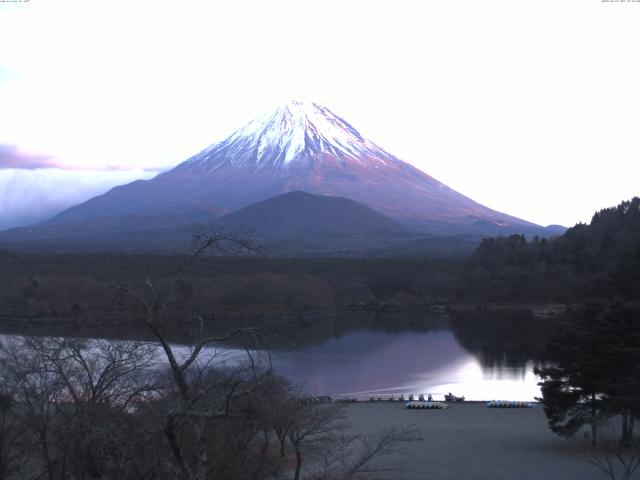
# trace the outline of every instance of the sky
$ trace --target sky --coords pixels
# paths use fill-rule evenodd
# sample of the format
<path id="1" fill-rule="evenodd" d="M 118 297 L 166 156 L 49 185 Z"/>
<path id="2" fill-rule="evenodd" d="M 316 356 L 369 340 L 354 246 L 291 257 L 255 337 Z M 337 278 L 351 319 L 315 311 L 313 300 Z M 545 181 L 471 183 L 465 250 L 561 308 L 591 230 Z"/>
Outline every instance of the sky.
<path id="1" fill-rule="evenodd" d="M 34 223 L 122 183 L 155 176 L 223 138 L 253 118 L 291 99 L 314 101 L 328 107 L 381 147 L 484 205 L 542 225 L 588 222 L 595 211 L 640 194 L 640 67 L 640 1 L 566 0 L 278 1 L 89 1 L 34 0 L 0 3 L 0 229 Z"/>

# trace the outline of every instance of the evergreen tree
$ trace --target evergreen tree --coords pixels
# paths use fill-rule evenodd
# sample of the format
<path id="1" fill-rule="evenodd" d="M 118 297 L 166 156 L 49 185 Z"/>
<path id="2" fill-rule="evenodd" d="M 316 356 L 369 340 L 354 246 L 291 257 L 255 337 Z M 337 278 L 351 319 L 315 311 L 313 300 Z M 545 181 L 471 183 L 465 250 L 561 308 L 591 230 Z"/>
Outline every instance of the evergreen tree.
<path id="1" fill-rule="evenodd" d="M 600 350 L 599 361 L 604 369 L 608 372 L 608 380 L 605 388 L 610 401 L 609 409 L 611 414 L 619 414 L 622 419 L 622 436 L 621 440 L 624 445 L 630 445 L 633 437 L 633 428 L 635 419 L 640 413 L 640 313 L 633 305 L 616 303 L 605 312 L 599 325 L 598 334 L 601 339 L 602 345 Z"/>
<path id="2" fill-rule="evenodd" d="M 598 421 L 618 414 L 622 419 L 622 443 L 628 446 L 632 442 L 634 421 L 640 414 L 640 315 L 637 309 L 630 304 L 615 303 L 605 308 L 591 303 L 579 311 L 577 320 L 570 320 L 550 345 L 555 362 L 554 366 L 535 370 L 541 378 L 542 403 L 552 431 L 561 435 L 571 436 L 587 423 L 591 426 L 592 444 L 596 446 Z"/>
<path id="3" fill-rule="evenodd" d="M 580 321 L 576 324 L 572 321 L 564 325 L 558 335 L 550 342 L 549 350 L 556 365 L 544 368 L 536 368 L 536 372 L 541 378 L 540 384 L 542 396 L 539 400 L 543 405 L 550 429 L 561 436 L 572 436 L 585 425 L 590 425 L 592 446 L 597 444 L 597 425 L 607 410 L 609 399 L 606 393 L 606 387 L 608 374 L 601 364 L 599 354 L 601 343 L 595 328 L 602 311 L 601 305 L 591 304 L 580 310 Z"/>
<path id="4" fill-rule="evenodd" d="M 628 302 L 640 302 L 640 246 L 633 252 L 627 252 L 621 257 L 611 274 L 609 283 L 613 294 Z"/>

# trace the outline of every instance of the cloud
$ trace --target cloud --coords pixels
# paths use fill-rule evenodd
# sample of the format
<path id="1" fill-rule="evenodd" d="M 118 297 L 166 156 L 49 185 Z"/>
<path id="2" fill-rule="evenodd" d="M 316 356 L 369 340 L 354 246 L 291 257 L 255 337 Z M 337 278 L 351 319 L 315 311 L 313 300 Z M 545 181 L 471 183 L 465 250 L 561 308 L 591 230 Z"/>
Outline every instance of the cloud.
<path id="1" fill-rule="evenodd" d="M 0 169 L 24 169 L 28 170 L 48 168 L 54 168 L 58 167 L 53 157 L 47 155 L 27 152 L 14 145 L 6 144 L 0 144 Z"/>
<path id="2" fill-rule="evenodd" d="M 66 170 L 53 168 L 40 169 L 10 168 L 0 168 L 0 230 L 34 224 L 45 220 L 67 208 L 104 193 L 114 186 L 125 184 L 138 179 L 148 179 L 159 173 L 140 170 L 118 171 L 99 171 Z"/>
<path id="3" fill-rule="evenodd" d="M 88 165 L 84 166 L 59 161 L 56 156 L 30 152 L 23 149 L 15 145 L 0 143 L 0 170 L 42 170 L 57 169 L 80 172 L 122 172 L 143 172 L 143 175 L 156 174 L 159 172 L 159 168 L 133 168 L 117 164 L 108 164 L 97 166 Z"/>

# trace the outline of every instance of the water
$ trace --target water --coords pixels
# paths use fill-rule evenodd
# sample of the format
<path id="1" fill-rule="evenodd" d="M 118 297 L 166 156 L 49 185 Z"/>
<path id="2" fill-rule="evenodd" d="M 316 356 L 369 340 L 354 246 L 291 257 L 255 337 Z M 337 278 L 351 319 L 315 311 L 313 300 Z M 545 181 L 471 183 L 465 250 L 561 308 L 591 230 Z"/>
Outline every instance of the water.
<path id="1" fill-rule="evenodd" d="M 288 378 L 312 394 L 341 395 L 363 399 L 375 396 L 432 394 L 435 400 L 443 399 L 443 395 L 450 392 L 470 400 L 482 400 L 501 399 L 531 401 L 540 394 L 538 379 L 533 372 L 533 361 L 517 366 L 503 364 L 483 365 L 481 359 L 463 348 L 451 330 L 444 329 L 430 332 L 409 331 L 394 333 L 375 331 L 355 331 L 336 338 L 332 338 L 319 345 L 291 351 L 271 352 L 272 363 L 276 372 Z"/>
<path id="2" fill-rule="evenodd" d="M 537 377 L 533 372 L 535 351 L 528 351 L 535 342 L 536 333 L 545 330 L 526 319 L 515 321 L 494 318 L 451 323 L 447 326 L 425 331 L 356 330 L 326 340 L 319 344 L 286 351 L 271 351 L 270 355 L 275 371 L 299 385 L 310 394 L 353 397 L 363 399 L 413 394 L 430 394 L 438 401 L 447 393 L 463 396 L 468 400 L 490 400 L 495 399 L 529 401 L 541 395 Z M 225 345 L 218 345 L 208 350 L 209 355 L 216 352 L 220 362 L 247 358 L 245 351 Z M 187 354 L 186 348 L 180 347 L 181 353 Z M 263 361 L 268 357 L 264 354 L 260 356 Z"/>

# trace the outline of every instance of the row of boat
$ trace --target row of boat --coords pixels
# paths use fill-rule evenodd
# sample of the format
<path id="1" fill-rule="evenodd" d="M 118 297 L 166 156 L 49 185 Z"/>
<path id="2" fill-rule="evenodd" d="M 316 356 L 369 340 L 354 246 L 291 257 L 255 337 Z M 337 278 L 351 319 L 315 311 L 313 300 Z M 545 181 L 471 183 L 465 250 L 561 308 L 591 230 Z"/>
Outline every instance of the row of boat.
<path id="1" fill-rule="evenodd" d="M 510 401 L 494 400 L 487 403 L 487 407 L 492 408 L 534 408 L 538 405 L 532 402 L 514 401 Z"/>
<path id="2" fill-rule="evenodd" d="M 405 404 L 405 408 L 410 409 L 446 409 L 450 407 L 447 403 L 439 402 L 431 402 L 425 401 L 427 402 L 415 401 L 410 401 Z"/>
<path id="3" fill-rule="evenodd" d="M 535 408 L 538 404 L 531 402 L 513 401 L 494 400 L 486 403 L 487 408 Z M 445 409 L 449 408 L 449 404 L 444 402 L 422 401 L 409 401 L 405 403 L 405 408 L 410 409 Z"/>
<path id="4" fill-rule="evenodd" d="M 368 400 L 372 402 L 381 401 L 386 401 L 413 402 L 434 402 L 434 401 L 431 395 L 420 394 L 416 400 L 413 394 L 409 394 L 407 398 L 402 394 L 397 397 L 397 399 L 394 395 L 386 396 L 371 396 Z M 466 399 L 464 396 L 460 397 L 454 395 L 449 393 L 449 394 L 444 395 L 444 402 L 462 402 Z"/>

